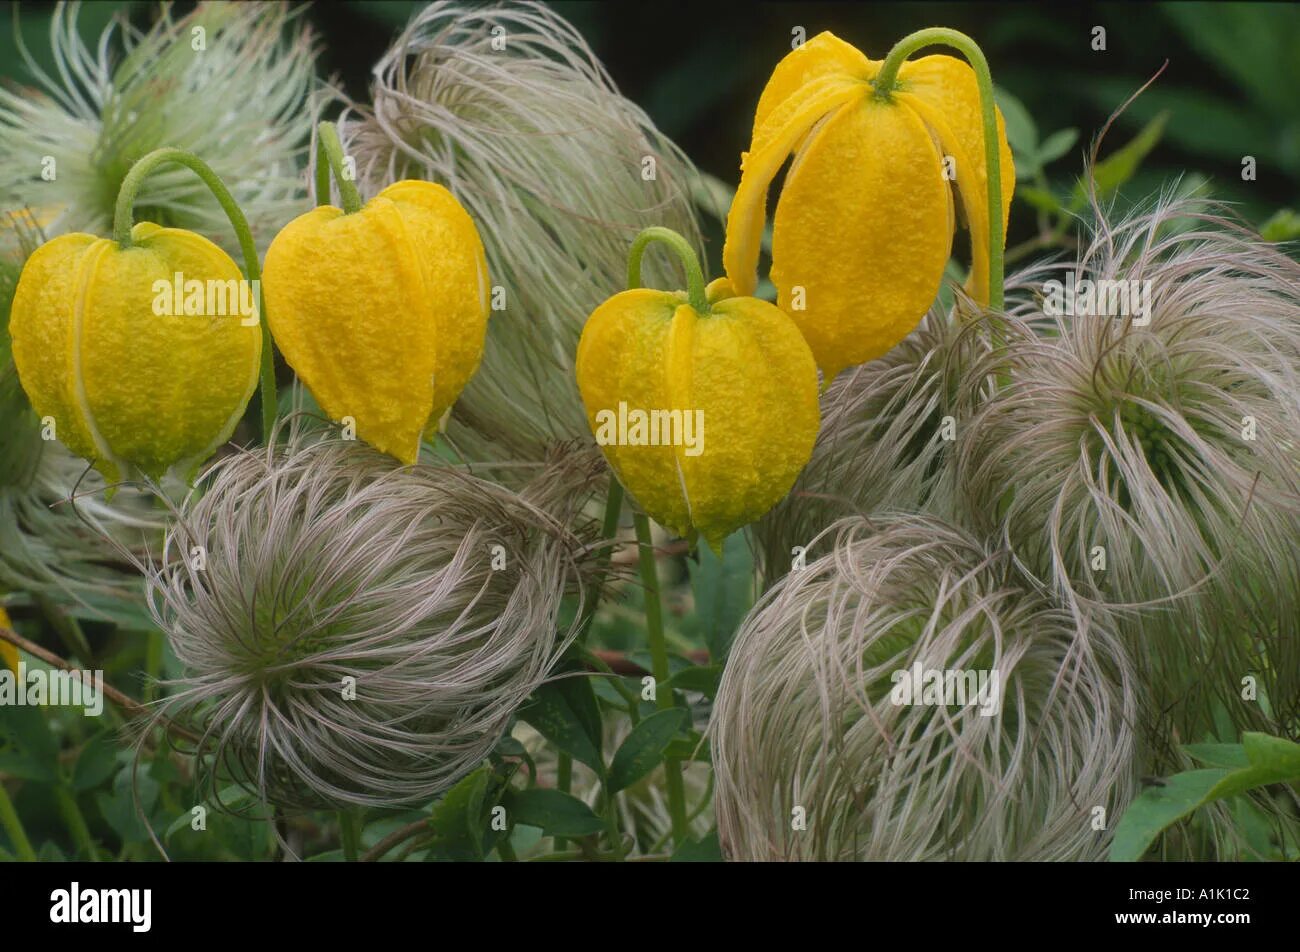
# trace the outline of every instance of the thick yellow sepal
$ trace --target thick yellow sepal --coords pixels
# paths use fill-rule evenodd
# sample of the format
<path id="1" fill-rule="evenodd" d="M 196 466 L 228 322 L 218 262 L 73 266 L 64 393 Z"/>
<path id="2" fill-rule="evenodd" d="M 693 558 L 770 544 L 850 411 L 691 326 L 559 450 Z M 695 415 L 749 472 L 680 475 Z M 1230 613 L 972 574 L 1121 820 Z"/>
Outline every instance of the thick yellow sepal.
<path id="1" fill-rule="evenodd" d="M 734 296 L 727 281 L 715 281 L 708 287 L 709 314 L 699 315 L 682 294 L 640 288 L 615 295 L 594 311 L 586 323 L 577 351 L 577 380 L 593 433 L 621 483 L 651 517 L 683 537 L 697 531 L 716 552 L 728 534 L 762 516 L 787 494 L 811 454 L 819 426 L 818 386 L 815 360 L 795 325 L 779 308 L 758 299 Z"/>
<path id="2" fill-rule="evenodd" d="M 53 434 L 75 453 L 93 461 L 111 483 L 137 471 L 155 479 L 174 466 L 187 478 L 233 431 L 256 387 L 262 343 L 255 295 L 230 257 L 210 240 L 188 231 L 139 222 L 132 230 L 133 246 L 122 250 L 115 241 L 86 234 L 66 234 L 44 244 L 27 260 L 15 292 L 9 326 L 18 376 L 38 416 L 53 420 Z"/>
<path id="3" fill-rule="evenodd" d="M 318 207 L 289 223 L 276 237 L 267 252 L 263 278 L 270 328 L 279 349 L 326 413 L 339 422 L 350 416 L 360 439 L 408 464 L 417 461 L 421 436 L 441 419 L 477 368 L 482 355 L 488 316 L 488 273 L 483 245 L 471 219 L 447 189 L 429 182 L 403 181 L 390 185 L 353 215 L 331 206 Z"/>

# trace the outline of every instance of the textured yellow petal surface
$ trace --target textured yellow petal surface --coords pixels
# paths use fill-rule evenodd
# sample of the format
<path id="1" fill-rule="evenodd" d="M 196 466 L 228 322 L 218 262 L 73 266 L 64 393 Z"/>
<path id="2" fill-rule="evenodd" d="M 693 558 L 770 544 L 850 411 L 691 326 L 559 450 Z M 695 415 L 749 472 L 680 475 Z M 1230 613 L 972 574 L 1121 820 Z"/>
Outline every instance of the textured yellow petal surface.
<path id="1" fill-rule="evenodd" d="M 796 145 L 816 123 L 839 110 L 850 109 L 867 97 L 871 89 L 863 82 L 832 73 L 812 80 L 787 97 L 768 116 L 751 152 L 743 156 L 741 180 L 728 215 L 723 256 L 724 269 L 736 293 L 743 296 L 752 294 L 757 284 L 757 265 L 765 221 L 768 187 Z"/>
<path id="2" fill-rule="evenodd" d="M 778 290 L 778 304 L 799 325 L 827 382 L 841 369 L 885 354 L 913 329 L 936 296 L 951 244 L 951 231 L 942 227 L 949 214 L 939 152 L 917 113 L 897 103 L 866 97 L 839 112 L 817 133 L 787 177 L 775 214 L 772 278 Z"/>
<path id="3" fill-rule="evenodd" d="M 836 74 L 861 80 L 871 79 L 879 67 L 857 49 L 828 31 L 824 31 L 785 56 L 774 69 L 761 95 L 755 114 L 752 139 L 757 143 L 760 131 L 774 110 L 790 96 L 811 81 L 826 76 Z"/>
<path id="4" fill-rule="evenodd" d="M 989 295 L 988 280 L 988 254 L 987 173 L 981 107 L 975 73 L 965 61 L 950 56 L 932 55 L 904 63 L 899 72 L 900 87 L 895 94 L 896 100 L 914 109 L 935 132 L 945 153 L 954 157 L 957 184 L 971 234 L 972 264 L 968 288 L 975 300 L 987 303 Z M 1015 184 L 1013 157 L 1006 139 L 1004 120 L 997 111 L 1004 246 L 1007 220 Z"/>
<path id="5" fill-rule="evenodd" d="M 0 663 L 17 673 L 20 657 L 17 647 L 6 641 L 0 639 Z M 4 609 L 0 606 L 0 628 L 6 628 L 12 630 L 12 623 Z"/>
<path id="6" fill-rule="evenodd" d="M 43 244 L 27 260 L 14 293 L 9 326 L 15 363 L 22 385 L 38 416 L 54 418 L 57 437 L 75 454 L 90 459 L 104 456 L 83 420 L 78 405 L 72 368 L 74 348 L 74 315 L 79 287 L 78 277 L 82 262 L 95 243 L 113 244 L 95 236 L 77 233 L 61 236 Z"/>
<path id="7" fill-rule="evenodd" d="M 266 255 L 263 278 L 269 327 L 284 356 L 327 414 L 336 420 L 353 417 L 358 437 L 407 464 L 417 460 L 421 435 L 433 411 L 438 338 L 434 304 L 425 286 L 425 272 L 397 205 L 388 199 L 376 197 L 357 213 L 348 215 L 336 208 L 324 205 L 290 222 L 274 239 Z"/>
<path id="8" fill-rule="evenodd" d="M 83 277 L 80 311 L 80 376 L 89 420 L 115 456 L 157 478 L 176 463 L 188 468 L 198 464 L 229 436 L 256 387 L 261 345 L 260 328 L 243 324 L 240 299 L 251 294 L 241 288 L 242 274 L 231 258 L 210 240 L 191 232 L 142 223 L 133 229 L 134 246 L 122 251 L 115 246 L 96 256 Z M 175 294 L 176 274 L 182 275 L 181 295 Z"/>
<path id="9" fill-rule="evenodd" d="M 575 371 L 590 426 L 615 474 L 636 502 L 655 520 L 683 537 L 690 532 L 691 522 L 679 475 L 675 448 L 670 445 L 619 445 L 618 438 L 633 432 L 619 434 L 617 422 L 622 413 L 672 409 L 668 385 L 667 348 L 674 315 L 683 302 L 683 295 L 647 289 L 634 289 L 615 295 L 595 310 L 586 323 L 577 350 Z"/>
<path id="10" fill-rule="evenodd" d="M 457 398 L 478 367 L 483 351 L 489 313 L 488 296 L 490 284 L 484 248 L 472 219 L 447 189 L 433 183 L 409 180 L 392 184 L 378 194 L 396 203 L 424 270 L 426 289 L 432 301 L 438 343 L 432 419 L 436 423 Z"/>
<path id="11" fill-rule="evenodd" d="M 679 308 L 671 341 L 669 387 L 674 405 L 698 414 L 703 427 L 695 456 L 678 446 L 678 459 L 694 526 L 716 552 L 727 535 L 761 517 L 787 494 L 810 456 L 818 432 L 819 414 L 816 366 L 808 346 L 790 318 L 777 307 L 753 298 L 729 298 L 713 305 L 709 316 L 699 317 L 687 306 Z"/>

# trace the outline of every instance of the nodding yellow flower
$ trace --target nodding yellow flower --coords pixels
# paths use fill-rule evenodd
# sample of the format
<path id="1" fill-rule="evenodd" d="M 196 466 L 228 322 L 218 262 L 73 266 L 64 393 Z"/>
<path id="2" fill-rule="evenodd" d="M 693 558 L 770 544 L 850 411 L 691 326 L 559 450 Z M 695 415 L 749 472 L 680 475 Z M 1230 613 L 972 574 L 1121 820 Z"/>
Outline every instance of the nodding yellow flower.
<path id="1" fill-rule="evenodd" d="M 26 262 L 15 290 L 9 328 L 18 376 L 38 416 L 54 421 L 53 435 L 75 453 L 92 461 L 111 483 L 138 471 L 155 479 L 174 466 L 187 476 L 231 435 L 257 384 L 262 342 L 255 313 L 245 315 L 241 272 L 232 259 L 213 242 L 193 232 L 142 222 L 130 229 L 131 245 L 79 232 L 46 241 Z"/>
<path id="2" fill-rule="evenodd" d="M 406 180 L 391 184 L 355 213 L 324 204 L 290 222 L 272 242 L 266 256 L 263 278 L 269 327 L 280 350 L 324 410 L 335 420 L 352 417 L 359 438 L 407 464 L 416 462 L 422 434 L 436 426 L 477 368 L 482 354 L 488 319 L 488 275 L 484 249 L 472 219 L 447 189 L 433 183 Z"/>
<path id="3" fill-rule="evenodd" d="M 18 670 L 18 665 L 20 658 L 18 650 L 13 644 L 0 638 L 0 664 L 6 666 L 16 674 Z M 4 608 L 0 606 L 0 628 L 12 630 L 12 623 Z"/>
<path id="4" fill-rule="evenodd" d="M 843 368 L 882 356 L 911 332 L 935 298 L 951 248 L 954 229 L 953 179 L 971 236 L 972 262 L 968 290 L 975 299 L 988 303 L 989 222 L 986 165 L 980 97 L 975 72 L 964 60 L 936 54 L 903 63 L 892 90 L 879 91 L 873 83 L 883 65 L 826 31 L 786 56 L 775 68 L 757 106 L 750 149 L 742 158 L 742 177 L 728 217 L 723 266 L 738 294 L 753 294 L 768 188 L 790 154 L 795 154 L 781 191 L 774 217 L 771 278 L 778 291 L 778 303 L 803 331 L 827 383 Z M 998 115 L 1003 233 L 1014 184 L 1011 153 Z"/>
<path id="5" fill-rule="evenodd" d="M 576 375 L 591 429 L 619 480 L 651 518 L 683 537 L 694 538 L 697 531 L 719 553 L 725 536 L 762 516 L 786 495 L 811 454 L 819 425 L 816 367 L 807 345 L 789 317 L 776 306 L 756 298 L 734 296 L 725 278 L 705 286 L 692 250 L 680 236 L 661 228 L 651 228 L 632 247 L 635 262 L 648 234 L 669 242 L 686 260 L 692 290 L 688 293 L 636 288 L 617 294 L 593 311 L 585 325 L 576 354 Z"/>

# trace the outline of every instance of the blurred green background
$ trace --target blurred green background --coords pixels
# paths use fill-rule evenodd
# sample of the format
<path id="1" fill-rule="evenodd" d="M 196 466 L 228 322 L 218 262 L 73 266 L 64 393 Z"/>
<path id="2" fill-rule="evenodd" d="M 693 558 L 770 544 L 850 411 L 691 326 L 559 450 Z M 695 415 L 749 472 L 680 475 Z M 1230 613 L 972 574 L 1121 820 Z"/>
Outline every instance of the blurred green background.
<path id="1" fill-rule="evenodd" d="M 1300 207 L 1300 5 L 1205 3 L 1127 4 L 873 3 L 590 3 L 562 0 L 553 4 L 583 32 L 620 87 L 705 170 L 733 184 L 759 92 L 774 63 L 789 50 L 793 30 L 801 26 L 808 36 L 830 29 L 878 60 L 900 36 L 925 26 L 945 25 L 970 33 L 984 47 L 997 85 L 1022 102 L 1036 129 L 1014 123 L 1024 199 L 1035 200 L 1041 185 L 1065 196 L 1078 176 L 1084 149 L 1114 110 L 1169 60 L 1165 73 L 1118 119 L 1101 156 L 1122 146 L 1162 113 L 1168 114 L 1161 136 L 1122 190 L 1126 198 L 1139 198 L 1183 176 L 1185 187 L 1197 187 L 1238 205 L 1241 215 L 1260 226 L 1281 207 Z M 339 76 L 349 95 L 365 100 L 371 67 L 420 3 L 350 0 L 309 5 L 305 13 L 322 38 L 322 71 Z M 17 28 L 35 58 L 47 64 L 50 3 L 5 3 L 0 23 L 0 76 L 7 82 L 29 82 L 13 39 Z M 82 9 L 81 26 L 90 41 L 119 9 L 145 27 L 156 5 L 137 0 L 132 3 L 90 3 Z M 1035 235 L 1034 214 L 1022 202 L 1010 228 L 1012 245 Z M 1036 182 L 1024 157 L 1045 148 L 1043 177 Z M 1256 181 L 1242 181 L 1243 157 L 1256 158 Z M 1105 28 L 1105 50 L 1094 49 L 1095 26 Z M 193 4 L 174 5 L 182 13 Z"/>
<path id="2" fill-rule="evenodd" d="M 622 91 L 634 100 L 707 171 L 734 185 L 759 92 L 774 63 L 789 50 L 796 26 L 810 37 L 828 28 L 878 60 L 899 37 L 925 26 L 946 25 L 969 33 L 983 46 L 998 86 L 1023 103 L 1027 116 L 1009 116 L 1021 179 L 1021 200 L 1011 222 L 1010 244 L 1030 240 L 1041 228 L 1032 206 L 1053 205 L 1046 192 L 1067 204 L 1087 146 L 1109 115 L 1169 60 L 1164 73 L 1119 119 L 1102 147 L 1103 158 L 1148 128 L 1149 133 L 1134 151 L 1141 162 L 1122 188 L 1126 200 L 1145 196 L 1176 179 L 1233 203 L 1247 220 L 1261 226 L 1281 208 L 1300 206 L 1300 4 L 1088 3 L 1034 5 L 1017 3 L 611 3 L 563 1 L 553 4 L 584 33 Z M 420 3 L 347 1 L 308 5 L 305 14 L 322 37 L 322 72 L 337 75 L 351 97 L 366 100 L 370 68 Z M 0 22 L 0 75 L 6 83 L 29 81 L 15 43 L 16 28 L 38 61 L 49 63 L 47 34 L 53 2 L 6 3 Z M 144 27 L 153 15 L 154 3 L 86 3 L 79 20 L 88 41 L 120 10 Z M 1256 178 L 1242 181 L 1243 157 L 1256 158 Z M 1105 50 L 1094 49 L 1095 27 L 1105 28 Z"/>

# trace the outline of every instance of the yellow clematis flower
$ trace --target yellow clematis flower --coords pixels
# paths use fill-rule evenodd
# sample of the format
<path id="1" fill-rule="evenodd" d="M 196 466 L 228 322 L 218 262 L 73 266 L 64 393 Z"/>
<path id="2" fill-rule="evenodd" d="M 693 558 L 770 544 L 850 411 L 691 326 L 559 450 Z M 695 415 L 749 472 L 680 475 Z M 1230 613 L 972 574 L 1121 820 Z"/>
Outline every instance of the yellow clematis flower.
<path id="1" fill-rule="evenodd" d="M 479 366 L 488 320 L 488 275 L 484 249 L 473 221 L 447 189 L 433 183 L 406 180 L 392 184 L 352 214 L 324 204 L 290 222 L 273 240 L 266 256 L 263 277 L 269 327 L 279 349 L 322 407 L 333 419 L 354 418 L 358 437 L 407 464 L 416 462 L 422 434 L 436 426 Z"/>
<path id="2" fill-rule="evenodd" d="M 815 363 L 804 339 L 788 316 L 774 305 L 756 298 L 735 296 L 725 278 L 704 287 L 700 278 L 692 294 L 637 288 L 619 293 L 598 307 L 586 322 L 576 354 L 576 375 L 591 429 L 620 482 L 650 517 L 679 535 L 692 538 L 697 531 L 717 553 L 727 535 L 762 516 L 786 495 L 811 454 L 820 423 Z"/>
<path id="3" fill-rule="evenodd" d="M 16 674 L 20 657 L 18 650 L 13 644 L 0 638 L 0 663 L 7 667 Z M 12 630 L 12 623 L 3 607 L 0 607 L 0 628 Z"/>
<path id="4" fill-rule="evenodd" d="M 737 294 L 753 294 L 769 186 L 790 155 L 794 156 L 779 197 L 774 219 L 771 278 L 778 291 L 778 303 L 803 331 L 827 383 L 843 368 L 882 356 L 911 332 L 936 297 L 955 231 L 951 173 L 970 232 L 973 258 L 968 290 L 975 299 L 988 302 L 989 215 L 982 115 L 976 74 L 964 60 L 937 54 L 902 63 L 896 86 L 883 96 L 872 84 L 883 65 L 826 31 L 786 56 L 776 67 L 758 103 L 750 150 L 742 156 L 742 179 L 729 214 L 723 264 Z M 998 118 L 1003 234 L 1014 185 L 1012 159 L 1000 113 Z"/>
<path id="5" fill-rule="evenodd" d="M 92 461 L 111 483 L 137 471 L 156 479 L 173 466 L 188 475 L 231 435 L 257 384 L 262 342 L 254 308 L 251 316 L 240 309 L 250 296 L 241 290 L 242 274 L 232 259 L 214 243 L 193 232 L 142 222 L 130 229 L 131 246 L 79 232 L 46 241 L 26 262 L 15 291 L 9 327 L 18 377 L 38 415 L 54 421 L 54 435 L 73 452 Z"/>

